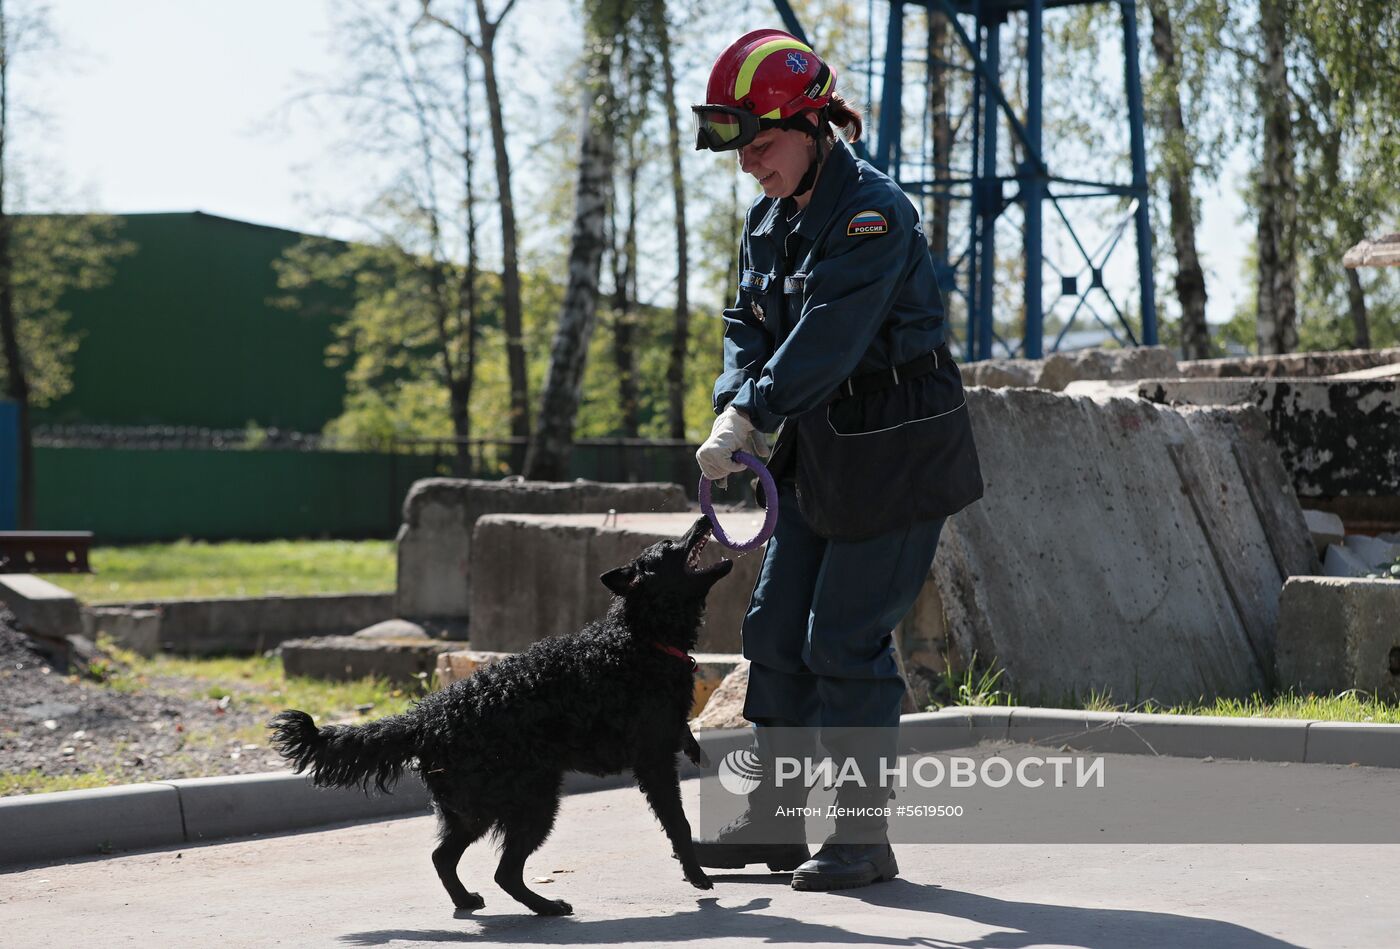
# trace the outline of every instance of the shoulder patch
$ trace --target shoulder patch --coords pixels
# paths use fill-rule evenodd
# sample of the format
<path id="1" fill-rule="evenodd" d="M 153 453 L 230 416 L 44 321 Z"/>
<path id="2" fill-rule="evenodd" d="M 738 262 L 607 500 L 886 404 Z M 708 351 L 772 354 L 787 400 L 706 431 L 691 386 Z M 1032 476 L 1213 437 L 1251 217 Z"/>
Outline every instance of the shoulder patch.
<path id="1" fill-rule="evenodd" d="M 848 223 L 846 231 L 846 236 L 867 236 L 887 233 L 889 228 L 886 218 L 880 213 L 874 210 L 866 210 L 858 213 L 852 217 Z"/>

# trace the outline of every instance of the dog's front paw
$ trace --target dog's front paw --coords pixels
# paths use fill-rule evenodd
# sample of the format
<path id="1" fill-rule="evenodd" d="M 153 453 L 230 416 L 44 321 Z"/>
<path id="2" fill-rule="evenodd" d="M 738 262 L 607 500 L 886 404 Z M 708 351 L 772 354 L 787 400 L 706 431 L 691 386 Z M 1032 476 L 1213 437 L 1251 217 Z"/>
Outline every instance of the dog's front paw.
<path id="1" fill-rule="evenodd" d="M 485 904 L 484 898 L 480 894 L 468 891 L 462 899 L 455 901 L 455 906 L 457 910 L 466 911 L 471 911 L 484 908 Z"/>
<path id="2" fill-rule="evenodd" d="M 685 877 L 688 882 L 697 889 L 708 890 L 713 888 L 713 882 L 703 870 L 697 867 L 695 870 L 686 872 Z"/>

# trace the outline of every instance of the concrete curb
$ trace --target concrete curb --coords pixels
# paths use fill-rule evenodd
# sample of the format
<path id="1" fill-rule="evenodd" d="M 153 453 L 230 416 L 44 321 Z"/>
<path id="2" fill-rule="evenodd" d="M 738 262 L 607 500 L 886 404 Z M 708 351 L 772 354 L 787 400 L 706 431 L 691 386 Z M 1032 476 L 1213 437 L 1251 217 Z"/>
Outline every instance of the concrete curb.
<path id="1" fill-rule="evenodd" d="M 429 795 L 417 778 L 405 777 L 392 795 L 315 788 L 306 776 L 275 773 L 191 779 L 97 789 L 0 798 L 0 867 L 40 864 L 67 858 L 299 830 L 350 821 L 373 820 L 429 812 Z M 1400 725 L 1099 712 L 1015 707 L 964 707 L 904 716 L 901 722 L 901 751 L 936 751 L 974 745 L 984 741 L 1011 741 L 1093 752 L 1400 768 Z M 707 731 L 696 735 L 713 768 L 728 752 L 749 746 L 749 728 Z M 584 793 L 631 784 L 627 773 L 603 778 L 571 772 L 564 781 L 564 794 Z M 681 778 L 699 777 L 705 771 L 682 758 Z"/>
<path id="2" fill-rule="evenodd" d="M 902 746 L 908 750 L 935 751 L 983 741 L 1008 741 L 1103 753 L 1130 754 L 1400 768 L 1400 725 L 1289 719 L 1247 718 L 1083 711 L 1018 707 L 961 707 L 902 717 Z"/>

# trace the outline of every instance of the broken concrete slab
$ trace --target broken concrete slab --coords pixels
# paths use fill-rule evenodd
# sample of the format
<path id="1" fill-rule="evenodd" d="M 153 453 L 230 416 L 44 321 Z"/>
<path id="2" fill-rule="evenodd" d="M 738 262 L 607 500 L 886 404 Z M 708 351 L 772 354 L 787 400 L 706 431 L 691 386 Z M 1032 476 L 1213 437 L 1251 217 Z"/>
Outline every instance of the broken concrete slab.
<path id="1" fill-rule="evenodd" d="M 1363 576 L 1371 569 L 1364 560 L 1354 552 L 1339 544 L 1333 544 L 1328 547 L 1323 560 L 1323 575 L 1342 578 Z"/>
<path id="2" fill-rule="evenodd" d="M 693 656 L 696 662 L 696 676 L 693 701 L 690 717 L 694 718 L 700 716 L 713 696 L 729 675 L 742 664 L 747 665 L 742 654 L 697 653 Z"/>
<path id="3" fill-rule="evenodd" d="M 1304 508 L 1303 515 L 1319 556 L 1323 555 L 1329 545 L 1342 543 L 1345 537 L 1345 529 L 1341 518 L 1330 512 Z"/>
<path id="4" fill-rule="evenodd" d="M 1177 405 L 1256 405 L 1263 411 L 1299 498 L 1332 498 L 1351 495 L 1370 496 L 1400 496 L 1400 378 L 1341 381 L 1326 379 L 1281 378 L 1277 379 L 1202 379 L 1150 380 L 1139 383 L 1139 395 L 1153 402 Z"/>
<path id="5" fill-rule="evenodd" d="M 469 677 L 479 669 L 515 654 L 514 653 L 467 649 L 443 653 L 438 656 L 434 678 L 437 688 L 444 688 L 456 682 Z"/>
<path id="6" fill-rule="evenodd" d="M 503 513 L 542 513 L 671 512 L 687 510 L 686 496 L 680 485 L 657 483 L 619 484 L 584 481 L 565 482 L 495 481 L 435 478 L 416 481 L 404 501 L 404 519 L 397 542 L 398 576 L 394 614 L 412 620 L 448 619 L 465 621 L 470 617 L 471 599 L 470 561 L 473 529 L 480 516 Z"/>
<path id="7" fill-rule="evenodd" d="M 1400 266 L 1400 232 L 1371 239 L 1364 239 L 1347 251 L 1343 257 L 1343 265 L 1350 270 L 1364 267 L 1379 267 Z"/>
<path id="8" fill-rule="evenodd" d="M 414 636 L 399 638 L 347 636 L 326 636 L 283 642 L 280 649 L 285 675 L 344 681 L 373 676 L 401 683 L 412 683 L 430 678 L 434 674 L 440 654 L 467 648 L 466 641 L 438 640 Z"/>
<path id="9" fill-rule="evenodd" d="M 1294 577 L 1284 585 L 1280 610 L 1277 657 L 1279 686 L 1320 695 L 1333 695 L 1356 688 L 1386 701 L 1400 700 L 1400 581 L 1322 577 Z"/>
<path id="10" fill-rule="evenodd" d="M 120 647 L 146 657 L 155 656 L 161 649 L 161 613 L 157 610 L 132 609 L 125 607 L 94 607 L 82 609 L 82 619 L 85 635 L 94 642 L 99 635 L 105 635 Z"/>
<path id="11" fill-rule="evenodd" d="M 1375 537 L 1359 534 L 1350 534 L 1345 537 L 1344 542 L 1345 546 L 1372 569 L 1392 563 L 1400 554 L 1400 546 Z"/>
<path id="12" fill-rule="evenodd" d="M 1053 353 L 1042 359 L 997 359 L 974 362 L 960 366 L 965 384 L 990 387 L 1030 387 L 1059 391 L 1077 380 L 1129 380 L 1170 376 L 1177 374 L 1177 361 L 1169 348 L 1157 346 L 1111 349 L 1099 348 Z"/>
<path id="13" fill-rule="evenodd" d="M 659 540 L 680 538 L 694 524 L 699 512 L 650 514 L 492 515 L 478 519 L 472 549 L 472 641 L 474 648 L 514 653 L 547 636 L 576 631 L 590 621 L 604 615 L 613 596 L 598 579 L 604 573 L 635 558 L 640 551 Z M 763 555 L 763 548 L 740 555 L 712 542 L 702 555 L 701 565 L 716 564 L 722 555 L 736 564 L 730 574 L 710 591 L 706 618 L 697 649 L 703 652 L 740 653 L 739 631 Z M 754 510 L 721 514 L 726 531 L 733 537 L 752 537 L 762 525 L 762 511 Z"/>
<path id="14" fill-rule="evenodd" d="M 1329 377 L 1335 380 L 1352 380 L 1379 379 L 1400 377 L 1400 362 L 1371 367 L 1370 368 L 1335 374 Z"/>
<path id="15" fill-rule="evenodd" d="M 1400 346 L 1383 349 L 1366 349 L 1331 352 L 1312 352 L 1185 361 L 1178 363 L 1178 375 L 1188 378 L 1293 377 L 1322 377 L 1400 363 Z"/>
<path id="16" fill-rule="evenodd" d="M 84 630 L 78 601 L 74 594 L 40 577 L 29 574 L 0 574 L 0 602 L 8 607 L 20 628 L 28 633 L 41 635 L 49 639 L 61 640 L 71 636 L 82 635 Z"/>
<path id="17" fill-rule="evenodd" d="M 161 650 L 191 656 L 261 653 L 291 639 L 310 636 L 348 634 L 382 620 L 391 614 L 392 598 L 391 594 L 314 594 L 310 595 L 147 600 L 122 604 L 121 608 L 136 611 L 155 611 L 160 614 L 159 633 Z"/>
<path id="18" fill-rule="evenodd" d="M 709 698 L 702 711 L 691 720 L 690 727 L 694 731 L 724 729 L 747 728 L 750 724 L 742 715 L 747 692 L 749 664 L 747 660 L 742 660 L 724 678 Z"/>
<path id="19" fill-rule="evenodd" d="M 1179 702 L 1220 695 L 1244 698 L 1266 686 L 1272 675 L 1280 588 L 1286 576 L 1316 572 L 1317 561 L 1302 513 L 1258 409 L 1175 409 L 1140 401 L 1119 400 L 1106 403 L 1025 389 L 972 389 L 968 399 L 987 485 L 985 498 L 949 520 L 931 576 L 901 633 L 907 668 L 915 656 L 937 655 L 941 662 L 909 678 L 993 663 L 1005 671 L 1000 686 L 1029 703 L 1106 692 L 1117 702 Z"/>
<path id="20" fill-rule="evenodd" d="M 741 655 L 703 653 L 694 653 L 696 675 L 691 718 L 701 713 L 710 697 L 730 672 L 744 660 Z M 443 688 L 472 675 L 479 669 L 497 662 L 515 653 L 493 652 L 477 650 L 465 650 L 439 655 L 435 677 L 438 688 Z"/>

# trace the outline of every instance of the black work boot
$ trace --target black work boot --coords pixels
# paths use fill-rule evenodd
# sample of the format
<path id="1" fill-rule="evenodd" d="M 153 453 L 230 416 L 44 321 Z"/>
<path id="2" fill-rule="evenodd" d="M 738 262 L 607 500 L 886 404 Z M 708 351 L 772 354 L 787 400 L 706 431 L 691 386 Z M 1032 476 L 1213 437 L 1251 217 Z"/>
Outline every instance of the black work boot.
<path id="1" fill-rule="evenodd" d="M 789 872 L 810 858 L 810 851 L 806 842 L 805 820 L 801 812 L 806 803 L 809 788 L 799 780 L 776 781 L 774 761 L 778 754 L 799 758 L 808 749 L 786 729 L 757 728 L 754 752 L 763 770 L 763 778 L 748 796 L 744 812 L 720 829 L 713 839 L 693 841 L 696 857 L 701 866 L 714 869 L 736 869 L 762 863 L 775 872 Z"/>
<path id="2" fill-rule="evenodd" d="M 855 888 L 895 878 L 899 871 L 892 849 L 888 842 L 867 844 L 827 841 L 815 856 L 800 865 L 793 873 L 791 884 L 794 889 L 806 891 L 822 891 Z"/>
<path id="3" fill-rule="evenodd" d="M 810 859 L 810 851 L 805 841 L 805 824 L 801 817 L 772 818 L 769 812 L 760 811 L 751 800 L 749 809 L 720 830 L 713 841 L 696 840 L 693 845 L 697 860 L 702 867 L 717 869 L 738 869 L 754 864 L 764 864 L 773 872 L 789 872 Z"/>
<path id="4" fill-rule="evenodd" d="M 801 865 L 794 871 L 791 884 L 795 890 L 822 891 L 854 888 L 896 878 L 899 871 L 888 837 L 888 822 L 885 813 L 890 804 L 890 789 L 876 783 L 870 787 L 843 785 L 837 788 L 836 805 L 839 809 L 834 831 L 814 857 Z"/>

